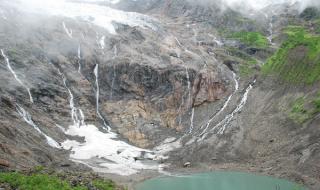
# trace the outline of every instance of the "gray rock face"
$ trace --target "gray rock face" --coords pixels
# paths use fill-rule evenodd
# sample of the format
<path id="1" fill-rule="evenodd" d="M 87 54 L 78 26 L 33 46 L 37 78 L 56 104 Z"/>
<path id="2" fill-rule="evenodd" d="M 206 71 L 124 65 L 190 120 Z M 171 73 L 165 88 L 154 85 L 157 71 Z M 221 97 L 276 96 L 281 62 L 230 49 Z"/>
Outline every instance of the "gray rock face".
<path id="1" fill-rule="evenodd" d="M 111 35 L 102 28 L 90 26 L 83 22 L 74 20 L 67 20 L 57 17 L 44 17 L 40 19 L 36 15 L 23 13 L 16 15 L 5 11 L 11 22 L 5 19 L 0 19 L 2 44 L 1 48 L 8 58 L 17 78 L 24 82 L 20 84 L 6 65 L 5 57 L 1 57 L 1 119 L 2 124 L 1 133 L 2 146 L 5 153 L 1 158 L 14 167 L 55 163 L 58 157 L 63 160 L 67 159 L 68 151 L 55 150 L 46 145 L 44 136 L 38 133 L 17 113 L 17 105 L 21 106 L 30 115 L 30 119 L 39 127 L 42 132 L 58 142 L 62 142 L 67 139 L 75 139 L 62 132 L 71 124 L 70 105 L 70 92 L 73 96 L 74 106 L 82 109 L 86 122 L 102 127 L 102 123 L 96 113 L 96 89 L 94 71 L 95 66 L 99 63 L 100 107 L 102 115 L 112 127 L 130 142 L 141 147 L 154 147 L 167 138 L 169 134 L 177 135 L 189 129 L 190 113 L 192 108 L 210 104 L 228 95 L 232 84 L 228 69 L 216 60 L 212 60 L 203 49 L 198 49 L 196 43 L 191 43 L 184 37 L 179 42 L 173 33 L 180 35 L 180 31 L 173 31 L 165 26 L 158 26 L 163 29 L 156 31 L 116 24 L 118 35 Z M 28 101 L 28 92 L 26 88 L 30 90 L 34 103 Z M 13 144 L 23 144 L 20 149 Z M 22 32 L 19 28 L 25 28 L 27 32 Z M 16 153 L 22 157 L 11 156 Z M 188 43 L 188 49 L 182 43 Z M 72 37 L 67 33 L 72 30 Z"/>
<path id="2" fill-rule="evenodd" d="M 163 145 L 169 149 L 178 142 L 182 145 L 164 155 L 170 157 L 159 161 L 172 164 L 175 169 L 192 166 L 202 171 L 219 168 L 251 170 L 272 175 L 280 175 L 297 181 L 302 180 L 308 184 L 315 183 L 312 187 L 319 184 L 319 172 L 315 166 L 319 157 L 317 139 L 319 135 L 317 128 L 319 122 L 317 117 L 300 130 L 291 129 L 292 122 L 282 113 L 280 97 L 299 93 L 299 89 L 286 95 L 282 86 L 269 79 L 264 81 L 259 77 L 253 83 L 254 76 L 239 78 L 239 69 L 243 64 L 234 52 L 228 52 L 238 48 L 247 56 L 265 60 L 273 50 L 245 46 L 236 41 L 224 40 L 217 31 L 221 26 L 232 31 L 249 30 L 265 31 L 267 26 L 263 23 L 239 22 L 240 14 L 228 9 L 223 13 L 215 6 L 195 6 L 183 0 L 176 1 L 148 1 L 144 3 L 132 1 L 114 5 L 118 8 L 145 13 L 157 18 L 155 30 L 114 23 L 118 35 L 112 35 L 102 28 L 79 19 L 60 17 L 39 16 L 31 14 L 13 14 L 14 11 L 3 11 L 8 19 L 0 18 L 0 47 L 9 59 L 12 68 L 20 82 L 15 77 L 8 67 L 4 56 L 0 56 L 0 167 L 21 169 L 41 165 L 78 170 L 87 170 L 87 168 L 69 161 L 71 151 L 54 148 L 48 145 L 45 133 L 59 144 L 67 140 L 81 142 L 86 140 L 82 137 L 66 135 L 65 131 L 73 122 L 71 104 L 71 93 L 76 115 L 80 117 L 82 110 L 85 124 L 93 124 L 103 131 L 105 121 L 125 141 L 138 147 L 151 149 Z M 153 155 L 145 153 L 134 157 L 135 161 L 154 159 Z M 97 112 L 97 87 L 95 74 L 99 75 L 99 103 Z M 18 106 L 23 107 L 30 117 L 22 118 Z M 228 123 L 224 132 L 218 133 L 224 123 Z M 31 121 L 41 130 L 42 134 L 30 125 Z M 277 17 L 277 24 L 282 23 L 285 19 Z M 119 149 L 115 151 L 119 155 L 127 150 Z M 29 99 L 28 88 L 33 99 L 33 104 Z M 106 158 L 94 158 L 97 163 Z M 72 39 L 68 31 L 72 29 Z M 6 9 L 0 4 L 1 11 Z"/>

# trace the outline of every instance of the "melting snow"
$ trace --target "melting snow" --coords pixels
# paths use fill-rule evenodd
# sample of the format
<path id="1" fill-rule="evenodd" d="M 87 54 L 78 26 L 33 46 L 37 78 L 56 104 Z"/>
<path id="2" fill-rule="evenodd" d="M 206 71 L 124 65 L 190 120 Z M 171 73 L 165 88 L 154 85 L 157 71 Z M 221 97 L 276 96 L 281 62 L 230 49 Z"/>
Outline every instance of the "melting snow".
<path id="1" fill-rule="evenodd" d="M 90 166 L 90 158 L 99 158 L 107 160 L 102 163 L 100 163 L 98 168 L 92 167 L 95 170 L 99 172 L 105 168 L 105 172 L 109 173 L 113 173 L 121 175 L 129 175 L 137 173 L 141 170 L 146 169 L 158 169 L 158 166 L 154 164 L 153 165 L 149 165 L 135 159 L 136 158 L 141 157 L 143 152 L 150 152 L 150 151 L 133 146 L 126 143 L 116 139 L 118 138 L 116 134 L 111 132 L 107 133 L 104 133 L 98 130 L 98 128 L 93 125 L 87 125 L 81 126 L 71 125 L 67 131 L 66 129 L 66 134 L 74 136 L 78 136 L 85 137 L 85 142 L 83 143 L 71 140 L 68 140 L 62 143 L 63 148 L 67 149 L 71 148 L 73 153 L 69 156 L 75 161 L 80 161 L 86 163 Z"/>

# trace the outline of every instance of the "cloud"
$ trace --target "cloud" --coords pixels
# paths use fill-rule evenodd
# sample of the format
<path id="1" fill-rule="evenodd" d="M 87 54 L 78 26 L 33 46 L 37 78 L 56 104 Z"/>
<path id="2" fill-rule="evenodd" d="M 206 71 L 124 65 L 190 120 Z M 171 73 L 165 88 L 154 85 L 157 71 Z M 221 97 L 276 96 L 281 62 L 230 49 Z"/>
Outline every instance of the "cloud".
<path id="1" fill-rule="evenodd" d="M 238 10 L 244 10 L 242 11 L 249 10 L 260 10 L 270 5 L 281 4 L 285 3 L 289 5 L 292 5 L 297 4 L 300 12 L 301 11 L 306 7 L 313 6 L 320 7 L 320 0 L 186 0 L 192 3 L 200 4 L 204 5 L 209 4 L 214 4 L 219 5 L 223 7 L 227 7 Z"/>

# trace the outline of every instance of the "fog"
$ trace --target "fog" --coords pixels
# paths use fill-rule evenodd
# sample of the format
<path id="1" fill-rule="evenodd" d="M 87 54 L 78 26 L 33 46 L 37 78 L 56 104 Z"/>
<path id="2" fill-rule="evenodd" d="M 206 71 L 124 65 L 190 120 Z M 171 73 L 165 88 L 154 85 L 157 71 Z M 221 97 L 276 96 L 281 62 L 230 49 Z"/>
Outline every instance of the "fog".
<path id="1" fill-rule="evenodd" d="M 258 11 L 270 5 L 281 4 L 286 3 L 284 4 L 293 5 L 297 5 L 297 6 L 300 12 L 301 11 L 307 7 L 312 6 L 320 7 L 320 0 L 186 0 L 191 3 L 198 4 L 206 5 L 207 4 L 215 4 L 222 7 L 223 8 L 227 7 L 238 10 L 239 11 L 244 10 L 244 11 L 249 9 L 252 10 L 256 10 Z"/>
<path id="2" fill-rule="evenodd" d="M 275 4 L 280 4 L 285 3 L 289 5 L 294 5 L 300 11 L 309 6 L 315 6 L 320 7 L 320 0 L 186 0 L 193 4 L 197 5 L 199 4 L 208 6 L 208 4 L 218 6 L 223 9 L 227 8 L 227 7 L 238 11 L 243 12 L 250 10 L 251 11 L 258 11 L 270 5 Z M 58 8 L 65 7 L 65 5 L 71 2 L 86 3 L 98 3 L 115 4 L 121 1 L 133 1 L 144 3 L 149 0 L 2 0 L 5 2 L 9 2 L 18 6 L 24 10 L 33 11 L 31 12 L 42 10 L 42 12 L 48 12 L 50 15 L 50 11 L 52 11 L 52 8 Z M 175 1 L 173 0 L 162 0 L 165 1 Z"/>

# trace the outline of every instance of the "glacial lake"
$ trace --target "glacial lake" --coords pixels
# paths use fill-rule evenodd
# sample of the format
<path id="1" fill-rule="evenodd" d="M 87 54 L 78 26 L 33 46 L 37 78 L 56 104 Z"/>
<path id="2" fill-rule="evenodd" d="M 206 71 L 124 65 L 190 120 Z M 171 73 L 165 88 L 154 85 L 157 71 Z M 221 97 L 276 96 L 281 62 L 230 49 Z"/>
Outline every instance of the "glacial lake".
<path id="1" fill-rule="evenodd" d="M 137 190 L 308 190 L 300 185 L 299 185 L 289 181 L 270 177 L 238 172 L 212 172 L 210 173 L 205 173 L 189 175 L 179 176 L 172 176 L 160 177 L 148 180 L 142 183 L 138 184 L 135 188 Z"/>

